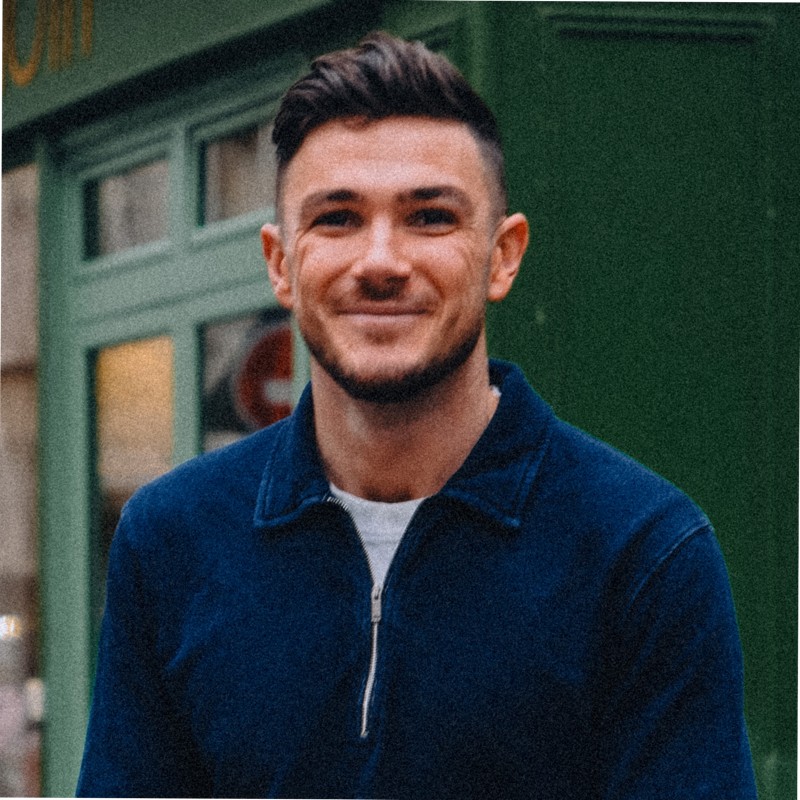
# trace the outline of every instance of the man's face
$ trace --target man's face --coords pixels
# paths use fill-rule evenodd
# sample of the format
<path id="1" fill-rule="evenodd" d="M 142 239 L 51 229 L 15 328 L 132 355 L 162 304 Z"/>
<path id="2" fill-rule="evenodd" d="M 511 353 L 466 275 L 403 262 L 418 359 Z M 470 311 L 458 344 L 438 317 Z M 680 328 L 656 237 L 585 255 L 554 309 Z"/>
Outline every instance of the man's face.
<path id="1" fill-rule="evenodd" d="M 375 122 L 336 119 L 312 131 L 285 170 L 281 203 L 281 229 L 264 226 L 264 245 L 277 298 L 294 312 L 314 360 L 354 397 L 384 402 L 408 398 L 457 370 L 483 344 L 485 302 L 505 297 L 513 279 L 501 254 L 502 223 L 493 210 L 492 189 L 479 148 L 468 128 L 461 123 L 414 117 L 395 117 Z"/>

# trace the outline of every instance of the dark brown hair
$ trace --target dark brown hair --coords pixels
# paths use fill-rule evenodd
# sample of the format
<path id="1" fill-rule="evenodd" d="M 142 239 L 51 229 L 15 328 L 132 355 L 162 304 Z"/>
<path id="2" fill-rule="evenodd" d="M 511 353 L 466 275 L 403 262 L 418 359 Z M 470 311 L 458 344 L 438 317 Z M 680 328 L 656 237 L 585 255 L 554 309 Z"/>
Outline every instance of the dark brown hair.
<path id="1" fill-rule="evenodd" d="M 355 48 L 333 52 L 319 57 L 312 62 L 310 72 L 292 85 L 284 96 L 276 118 L 272 137 L 277 150 L 279 196 L 282 178 L 287 166 L 311 131 L 329 121 L 344 118 L 357 118 L 374 121 L 394 116 L 417 116 L 458 121 L 466 124 L 477 141 L 490 175 L 495 180 L 499 213 L 504 213 L 506 208 L 506 190 L 501 142 L 498 125 L 492 112 L 459 71 L 444 57 L 430 50 L 420 42 L 405 41 L 383 32 L 374 32 L 365 37 Z"/>

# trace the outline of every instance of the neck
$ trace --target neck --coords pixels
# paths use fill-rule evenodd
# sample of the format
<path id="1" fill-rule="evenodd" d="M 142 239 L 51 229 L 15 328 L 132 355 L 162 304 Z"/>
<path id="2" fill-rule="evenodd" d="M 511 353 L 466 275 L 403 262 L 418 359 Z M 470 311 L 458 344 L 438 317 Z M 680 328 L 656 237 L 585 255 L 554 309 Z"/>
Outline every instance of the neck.
<path id="1" fill-rule="evenodd" d="M 497 406 L 497 400 L 488 383 L 488 363 L 484 347 L 479 346 L 467 362 L 458 370 L 418 397 L 398 403 L 381 404 L 352 398 L 312 360 L 312 377 L 316 434 L 319 450 L 328 478 L 338 487 L 352 494 L 368 499 L 392 502 L 426 497 L 438 492 L 464 461 L 485 429 Z"/>

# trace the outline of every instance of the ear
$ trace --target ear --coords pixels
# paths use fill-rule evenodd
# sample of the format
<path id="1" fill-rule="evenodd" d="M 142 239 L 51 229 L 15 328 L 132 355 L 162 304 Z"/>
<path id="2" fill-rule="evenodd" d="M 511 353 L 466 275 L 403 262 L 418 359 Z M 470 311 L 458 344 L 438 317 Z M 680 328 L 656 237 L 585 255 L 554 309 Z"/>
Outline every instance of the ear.
<path id="1" fill-rule="evenodd" d="M 294 302 L 292 286 L 287 261 L 284 250 L 279 226 L 272 224 L 265 224 L 261 230 L 262 246 L 270 280 L 276 298 L 283 307 L 292 310 Z"/>
<path id="2" fill-rule="evenodd" d="M 529 228 L 527 220 L 521 213 L 516 213 L 503 219 L 497 229 L 491 257 L 487 299 L 491 302 L 498 302 L 507 296 L 518 273 L 522 258 L 527 248 L 529 237 Z"/>

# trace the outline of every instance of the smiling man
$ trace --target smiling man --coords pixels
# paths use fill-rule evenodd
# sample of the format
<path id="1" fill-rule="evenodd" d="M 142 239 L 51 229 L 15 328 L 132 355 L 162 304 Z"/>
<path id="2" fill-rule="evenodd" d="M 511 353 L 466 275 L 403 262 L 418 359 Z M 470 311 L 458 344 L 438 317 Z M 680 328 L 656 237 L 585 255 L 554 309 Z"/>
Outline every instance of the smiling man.
<path id="1" fill-rule="evenodd" d="M 223 450 L 195 459 L 139 491 L 127 505 L 113 544 L 97 680 L 78 793 L 86 795 L 461 798 L 755 798 L 743 713 L 741 654 L 725 568 L 709 522 L 685 495 L 631 460 L 559 420 L 512 365 L 487 359 L 484 307 L 509 293 L 529 239 L 526 219 L 507 212 L 498 126 L 488 109 L 449 62 L 418 44 L 375 33 L 355 49 L 323 56 L 286 94 L 274 127 L 278 158 L 278 224 L 263 227 L 263 246 L 276 299 L 294 313 L 311 354 L 311 382 L 292 417 Z"/>
<path id="2" fill-rule="evenodd" d="M 262 239 L 277 300 L 294 311 L 310 352 L 317 439 L 328 476 L 344 490 L 372 501 L 417 500 L 437 493 L 465 459 L 484 430 L 499 401 L 489 385 L 484 323 L 486 301 L 500 301 L 509 291 L 527 243 L 527 222 L 521 214 L 506 216 L 498 212 L 500 187 L 484 162 L 475 136 L 463 122 L 405 115 L 372 121 L 356 118 L 334 119 L 314 128 L 283 172 L 281 191 L 281 226 L 265 226 Z"/>

